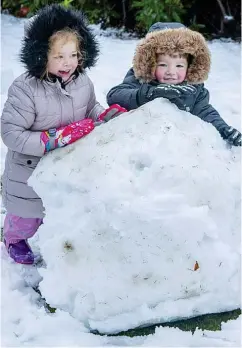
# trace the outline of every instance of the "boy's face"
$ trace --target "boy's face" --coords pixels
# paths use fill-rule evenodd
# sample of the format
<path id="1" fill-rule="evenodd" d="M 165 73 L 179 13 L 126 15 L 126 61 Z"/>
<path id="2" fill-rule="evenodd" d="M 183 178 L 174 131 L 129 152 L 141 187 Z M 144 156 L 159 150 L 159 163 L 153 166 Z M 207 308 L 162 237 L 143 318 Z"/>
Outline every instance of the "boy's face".
<path id="1" fill-rule="evenodd" d="M 177 84 L 182 83 L 185 79 L 187 71 L 188 65 L 187 58 L 183 57 L 176 53 L 171 56 L 167 55 L 158 55 L 157 62 L 157 64 L 155 72 L 155 76 L 157 80 L 161 83 L 173 84 Z"/>
<path id="2" fill-rule="evenodd" d="M 48 55 L 48 61 L 47 68 L 48 72 L 60 77 L 66 82 L 74 72 L 78 66 L 78 62 L 77 47 L 76 42 L 72 41 L 67 42 L 62 45 L 61 41 L 57 41 L 53 46 L 50 51 Z"/>

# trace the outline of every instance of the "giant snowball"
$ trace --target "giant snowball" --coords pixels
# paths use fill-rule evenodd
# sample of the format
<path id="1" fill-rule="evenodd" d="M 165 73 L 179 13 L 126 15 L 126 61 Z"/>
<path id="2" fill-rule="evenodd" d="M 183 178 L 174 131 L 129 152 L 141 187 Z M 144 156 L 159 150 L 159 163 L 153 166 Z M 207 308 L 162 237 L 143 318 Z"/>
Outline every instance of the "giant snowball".
<path id="1" fill-rule="evenodd" d="M 240 304 L 240 149 L 227 146 L 213 126 L 186 112 L 180 111 L 168 102 L 161 99 L 152 102 L 135 111 L 130 112 L 96 128 L 91 134 L 72 145 L 53 151 L 42 159 L 29 181 L 43 201 L 46 211 L 46 217 L 35 239 L 46 263 L 46 268 L 39 269 L 43 278 L 39 288 L 49 305 L 65 310 L 85 324 L 88 328 L 111 333 L 143 325 L 237 308 Z"/>

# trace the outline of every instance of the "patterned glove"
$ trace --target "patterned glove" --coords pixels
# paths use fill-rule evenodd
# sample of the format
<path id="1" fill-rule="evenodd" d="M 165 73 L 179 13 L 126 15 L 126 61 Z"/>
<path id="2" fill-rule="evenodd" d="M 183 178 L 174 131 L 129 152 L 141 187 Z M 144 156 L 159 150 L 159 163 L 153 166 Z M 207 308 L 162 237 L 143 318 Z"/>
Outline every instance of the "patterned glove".
<path id="1" fill-rule="evenodd" d="M 230 144 L 236 146 L 241 146 L 241 133 L 239 131 L 232 127 L 225 127 L 220 133 L 223 139 L 225 140 Z"/>
<path id="2" fill-rule="evenodd" d="M 56 148 L 63 147 L 72 143 L 83 137 L 91 132 L 94 128 L 94 123 L 92 119 L 83 119 L 83 120 L 75 122 L 63 127 L 56 129 L 51 129 L 47 131 L 41 133 L 41 139 L 45 145 L 45 153 L 52 150 Z"/>
<path id="3" fill-rule="evenodd" d="M 117 104 L 114 104 L 110 106 L 110 107 L 100 114 L 97 120 L 97 122 L 95 122 L 95 126 L 105 122 L 108 122 L 109 120 L 114 118 L 127 111 L 126 109 Z"/>

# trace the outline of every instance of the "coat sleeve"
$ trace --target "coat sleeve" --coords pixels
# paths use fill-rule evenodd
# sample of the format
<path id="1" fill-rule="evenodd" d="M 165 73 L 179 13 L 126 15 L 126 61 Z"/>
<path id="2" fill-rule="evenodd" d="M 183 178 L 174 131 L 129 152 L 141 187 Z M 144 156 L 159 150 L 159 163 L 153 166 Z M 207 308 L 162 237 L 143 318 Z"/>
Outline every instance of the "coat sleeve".
<path id="1" fill-rule="evenodd" d="M 134 75 L 133 69 L 130 69 L 128 73 L 126 75 L 122 83 L 114 87 L 108 92 L 107 97 L 107 102 L 110 107 L 113 104 L 118 104 L 123 107 L 127 109 L 128 111 L 131 110 L 138 108 L 138 107 L 143 104 L 139 102 L 139 98 L 138 98 L 141 85 Z"/>
<path id="2" fill-rule="evenodd" d="M 191 113 L 197 116 L 206 122 L 210 123 L 220 132 L 229 125 L 227 125 L 227 124 L 222 118 L 217 111 L 210 103 L 209 105 L 209 93 L 207 89 L 203 87 L 202 87 L 200 92 L 198 95 Z"/>
<path id="3" fill-rule="evenodd" d="M 23 82 L 15 81 L 10 87 L 8 93 L 8 98 L 4 106 L 4 107 L 1 119 L 1 136 L 4 144 L 10 149 L 19 153 L 41 157 L 44 153 L 44 145 L 40 138 L 41 132 L 37 131 L 32 131 L 31 128 L 35 120 L 35 107 L 29 86 Z"/>
<path id="4" fill-rule="evenodd" d="M 92 121 L 96 121 L 99 115 L 105 110 L 103 106 L 101 106 L 99 102 L 96 99 L 95 91 L 94 90 L 94 86 L 91 80 L 87 77 L 90 90 L 90 98 L 88 103 L 87 110 L 86 118 L 90 118 L 94 120 Z"/>

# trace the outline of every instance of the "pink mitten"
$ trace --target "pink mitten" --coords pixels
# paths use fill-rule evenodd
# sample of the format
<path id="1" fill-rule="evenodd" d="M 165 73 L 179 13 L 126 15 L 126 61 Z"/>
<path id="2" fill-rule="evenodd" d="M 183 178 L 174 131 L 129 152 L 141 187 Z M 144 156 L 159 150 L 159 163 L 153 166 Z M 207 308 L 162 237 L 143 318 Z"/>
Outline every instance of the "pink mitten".
<path id="1" fill-rule="evenodd" d="M 128 111 L 126 109 L 117 104 L 114 104 L 110 106 L 110 107 L 100 114 L 97 120 L 97 121 L 102 122 L 107 122 L 111 119 L 118 116 L 123 113 Z"/>
<path id="2" fill-rule="evenodd" d="M 74 142 L 88 134 L 94 129 L 94 123 L 92 119 L 83 119 L 83 120 L 72 123 L 66 126 L 61 127 L 57 129 L 51 129 L 47 131 L 41 133 L 41 139 L 45 145 L 45 153 L 59 147 L 62 147 L 70 144 Z"/>

